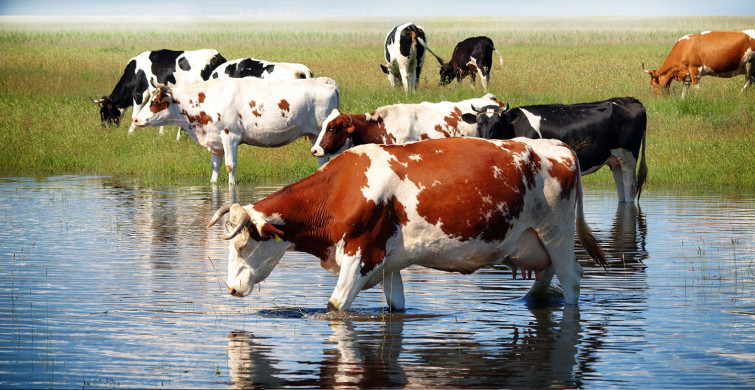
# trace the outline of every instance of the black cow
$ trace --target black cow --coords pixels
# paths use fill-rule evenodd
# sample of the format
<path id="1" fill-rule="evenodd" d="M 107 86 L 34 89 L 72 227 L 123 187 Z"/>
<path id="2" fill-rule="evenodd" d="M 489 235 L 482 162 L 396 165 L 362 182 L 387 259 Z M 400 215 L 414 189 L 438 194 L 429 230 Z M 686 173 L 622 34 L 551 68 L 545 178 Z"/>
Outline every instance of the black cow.
<path id="1" fill-rule="evenodd" d="M 503 59 L 499 52 L 495 49 L 492 40 L 485 36 L 478 36 L 465 39 L 457 44 L 453 52 L 451 60 L 445 64 L 441 59 L 440 78 L 440 85 L 448 85 L 455 77 L 458 82 L 469 74 L 473 88 L 475 84 L 476 74 L 480 75 L 481 80 L 483 87 L 486 92 L 490 76 L 490 72 L 492 67 L 492 53 L 494 52 L 498 55 L 500 66 L 503 66 Z"/>
<path id="2" fill-rule="evenodd" d="M 132 117 L 135 118 L 138 113 L 147 102 L 149 94 L 154 88 L 149 82 L 153 77 L 160 83 L 171 83 L 177 86 L 189 85 L 208 80 L 213 69 L 226 61 L 215 49 L 205 49 L 193 51 L 164 50 L 160 50 L 143 52 L 132 58 L 128 63 L 121 78 L 118 82 L 110 95 L 97 99 L 90 99 L 95 103 L 99 104 L 102 125 L 111 124 L 118 125 L 127 108 L 133 106 Z M 134 132 L 133 121 L 128 133 Z"/>
<path id="3" fill-rule="evenodd" d="M 560 140 L 568 144 L 576 153 L 579 159 L 582 175 L 593 173 L 606 164 L 611 168 L 617 189 L 619 202 L 633 202 L 635 196 L 639 199 L 647 171 L 645 159 L 646 113 L 643 104 L 633 97 L 622 97 L 601 101 L 570 105 L 559 104 L 524 106 L 509 110 L 496 105 L 475 109 L 479 114 L 463 114 L 462 119 L 468 123 L 477 123 L 480 137 L 495 139 L 510 139 L 516 137 L 541 138 L 551 138 Z M 635 171 L 641 147 L 639 172 L 635 176 Z"/>

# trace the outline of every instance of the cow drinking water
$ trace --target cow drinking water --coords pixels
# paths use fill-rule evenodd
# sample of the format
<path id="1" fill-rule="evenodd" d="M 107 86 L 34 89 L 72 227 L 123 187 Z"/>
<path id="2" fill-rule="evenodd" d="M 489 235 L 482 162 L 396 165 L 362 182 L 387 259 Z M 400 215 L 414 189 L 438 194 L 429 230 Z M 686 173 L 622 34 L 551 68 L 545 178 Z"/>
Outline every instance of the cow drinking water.
<path id="1" fill-rule="evenodd" d="M 645 143 L 647 118 L 645 108 L 637 99 L 630 97 L 623 97 L 600 101 L 570 105 L 554 104 L 546 105 L 524 106 L 509 110 L 496 105 L 477 109 L 477 115 L 465 114 L 462 119 L 469 123 L 477 123 L 482 138 L 509 139 L 516 137 L 560 139 L 573 148 L 579 158 L 582 175 L 593 173 L 606 164 L 611 168 L 617 190 L 619 202 L 633 202 L 635 196 L 639 199 L 647 172 L 645 157 Z M 640 166 L 637 175 L 634 174 L 639 159 Z"/>
<path id="2" fill-rule="evenodd" d="M 536 277 L 528 295 L 533 298 L 547 295 L 553 275 L 558 277 L 567 304 L 578 304 L 582 270 L 575 257 L 574 246 L 575 233 L 593 259 L 605 266 L 607 262 L 584 219 L 580 173 L 576 155 L 566 144 L 556 140 L 536 140 L 520 138 L 506 141 L 456 137 L 416 142 L 404 145 L 362 145 L 344 152 L 310 176 L 250 205 L 229 204 L 216 211 L 210 222 L 210 227 L 228 212 L 229 233 L 222 238 L 229 240 L 227 289 L 232 296 L 243 297 L 251 294 L 255 285 L 267 278 L 287 250 L 303 251 L 319 258 L 324 268 L 338 275 L 338 281 L 328 303 L 329 310 L 347 310 L 360 292 L 382 282 L 388 306 L 403 310 L 405 303 L 400 271 L 414 264 L 445 271 L 467 274 L 494 264 L 505 264 L 516 274 Z"/>

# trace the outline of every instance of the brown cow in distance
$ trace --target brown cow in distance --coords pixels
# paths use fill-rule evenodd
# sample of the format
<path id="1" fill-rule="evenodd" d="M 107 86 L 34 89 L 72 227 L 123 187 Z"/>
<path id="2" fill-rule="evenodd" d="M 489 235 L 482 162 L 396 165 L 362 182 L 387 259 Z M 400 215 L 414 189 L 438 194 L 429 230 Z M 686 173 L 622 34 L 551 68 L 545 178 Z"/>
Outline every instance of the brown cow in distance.
<path id="1" fill-rule="evenodd" d="M 728 78 L 744 74 L 746 79 L 742 91 L 746 90 L 750 83 L 755 80 L 755 30 L 747 30 L 742 32 L 734 31 L 708 31 L 696 34 L 687 35 L 679 39 L 670 53 L 659 69 L 650 71 L 646 70 L 643 63 L 643 70 L 651 76 L 651 83 L 656 91 L 663 89 L 667 91 L 672 81 L 676 80 L 684 83 L 682 97 L 685 98 L 690 82 L 699 90 L 700 78 L 705 75 Z"/>

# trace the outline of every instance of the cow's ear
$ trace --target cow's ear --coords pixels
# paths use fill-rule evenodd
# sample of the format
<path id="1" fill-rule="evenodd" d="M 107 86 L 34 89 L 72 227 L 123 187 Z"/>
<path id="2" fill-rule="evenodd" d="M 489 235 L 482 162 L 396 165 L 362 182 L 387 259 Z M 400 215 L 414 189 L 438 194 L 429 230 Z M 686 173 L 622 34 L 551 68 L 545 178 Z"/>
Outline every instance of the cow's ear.
<path id="1" fill-rule="evenodd" d="M 353 124 L 349 123 L 346 128 L 347 133 L 351 134 L 352 133 L 355 131 L 355 126 Z"/>
<path id="2" fill-rule="evenodd" d="M 462 115 L 462 119 L 465 123 L 472 124 L 476 124 L 477 122 L 477 115 L 469 113 L 466 113 Z"/>
<path id="3" fill-rule="evenodd" d="M 380 67 L 384 73 L 388 74 L 389 72 L 388 73 L 388 68 L 384 65 L 381 64 Z"/>
<path id="4" fill-rule="evenodd" d="M 268 223 L 264 223 L 259 229 L 260 236 L 263 241 L 270 240 L 268 239 L 274 238 L 276 241 L 280 241 L 284 234 L 283 232 L 272 225 Z"/>

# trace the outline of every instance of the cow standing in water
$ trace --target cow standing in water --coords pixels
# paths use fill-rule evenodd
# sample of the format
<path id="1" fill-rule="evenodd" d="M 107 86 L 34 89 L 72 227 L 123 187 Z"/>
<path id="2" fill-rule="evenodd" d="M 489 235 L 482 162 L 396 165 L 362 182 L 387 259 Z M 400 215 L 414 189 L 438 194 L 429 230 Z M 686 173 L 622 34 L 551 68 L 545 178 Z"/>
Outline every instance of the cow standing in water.
<path id="1" fill-rule="evenodd" d="M 267 278 L 287 250 L 306 252 L 320 259 L 322 267 L 338 275 L 338 281 L 328 303 L 328 310 L 347 310 L 360 291 L 382 283 L 388 305 L 394 309 L 404 309 L 405 303 L 400 271 L 414 264 L 445 271 L 467 274 L 494 264 L 503 264 L 525 277 L 536 278 L 528 294 L 532 298 L 547 296 L 553 275 L 558 277 L 567 304 L 578 304 L 582 269 L 575 257 L 574 246 L 575 233 L 592 258 L 605 266 L 607 262 L 584 219 L 580 173 L 577 157 L 567 145 L 557 140 L 541 139 L 494 140 L 454 137 L 397 145 L 366 144 L 347 150 L 310 176 L 250 205 L 229 204 L 216 211 L 210 222 L 210 227 L 228 212 L 229 244 L 227 289 L 232 296 L 243 297 L 249 295 L 255 285 Z"/>
<path id="2" fill-rule="evenodd" d="M 195 84 L 209 79 L 212 70 L 226 61 L 215 49 L 203 49 L 194 51 L 181 51 L 167 50 L 145 51 L 132 58 L 128 63 L 120 79 L 114 88 L 110 95 L 91 100 L 100 106 L 100 115 L 103 126 L 110 124 L 118 125 L 128 107 L 132 107 L 132 119 L 136 117 L 139 112 L 147 103 L 150 93 L 155 90 L 150 84 L 150 80 L 154 79 L 160 83 L 169 83 L 179 86 Z M 135 128 L 133 121 L 127 132 L 132 133 Z M 160 135 L 164 128 L 160 125 Z"/>
<path id="3" fill-rule="evenodd" d="M 382 71 L 388 75 L 388 79 L 392 87 L 396 87 L 398 79 L 407 94 L 410 90 L 414 92 L 419 82 L 420 76 L 424 62 L 424 53 L 426 49 L 437 58 L 441 61 L 427 46 L 424 30 L 419 26 L 412 23 L 405 23 L 395 27 L 388 33 L 385 43 L 385 65 L 380 65 Z"/>
<path id="4" fill-rule="evenodd" d="M 494 52 L 498 55 L 500 67 L 503 67 L 503 58 L 495 48 L 491 39 L 485 36 L 479 36 L 466 39 L 456 45 L 450 61 L 446 63 L 440 59 L 440 85 L 448 85 L 455 78 L 459 83 L 465 76 L 470 76 L 471 80 L 471 85 L 474 89 L 475 84 L 476 74 L 479 74 L 484 89 L 487 93 L 488 88 L 488 84 L 492 67 L 492 53 Z"/>
<path id="5" fill-rule="evenodd" d="M 515 137 L 548 138 L 561 140 L 573 148 L 578 157 L 583 175 L 593 173 L 606 164 L 611 168 L 617 191 L 619 202 L 633 202 L 635 196 L 639 199 L 647 172 L 645 157 L 645 145 L 647 116 L 644 106 L 636 99 L 629 96 L 601 101 L 570 105 L 554 104 L 546 105 L 524 106 L 509 110 L 496 105 L 477 109 L 477 115 L 464 114 L 462 119 L 468 123 L 476 123 L 481 137 L 493 139 L 510 139 Z M 639 157 L 639 172 L 635 174 Z"/>
<path id="6" fill-rule="evenodd" d="M 690 82 L 698 91 L 701 77 L 707 75 L 724 78 L 730 78 L 741 74 L 745 75 L 745 83 L 741 91 L 746 90 L 755 79 L 755 30 L 747 30 L 742 32 L 734 31 L 708 31 L 697 34 L 687 35 L 679 39 L 659 69 L 650 71 L 642 64 L 643 70 L 651 76 L 651 83 L 655 91 L 663 90 L 668 91 L 672 80 L 683 82 L 682 99 L 686 96 Z"/>

